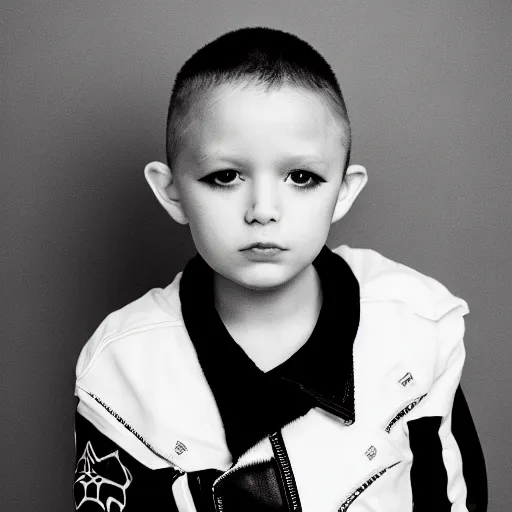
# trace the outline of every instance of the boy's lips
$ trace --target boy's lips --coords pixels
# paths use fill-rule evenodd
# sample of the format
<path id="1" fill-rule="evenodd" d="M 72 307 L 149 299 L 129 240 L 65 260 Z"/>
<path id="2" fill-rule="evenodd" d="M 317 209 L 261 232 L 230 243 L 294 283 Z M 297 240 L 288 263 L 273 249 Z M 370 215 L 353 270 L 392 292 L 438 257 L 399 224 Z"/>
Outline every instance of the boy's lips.
<path id="1" fill-rule="evenodd" d="M 249 250 L 254 248 L 263 249 L 273 249 L 286 250 L 285 248 L 278 244 L 273 242 L 257 242 L 246 246 L 241 249 L 242 251 Z"/>

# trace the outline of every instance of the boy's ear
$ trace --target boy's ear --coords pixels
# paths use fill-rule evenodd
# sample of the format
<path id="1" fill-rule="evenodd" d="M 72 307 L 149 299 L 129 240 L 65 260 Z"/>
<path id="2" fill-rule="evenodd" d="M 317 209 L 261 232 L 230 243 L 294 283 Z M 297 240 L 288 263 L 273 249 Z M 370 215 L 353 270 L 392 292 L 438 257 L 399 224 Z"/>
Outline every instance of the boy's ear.
<path id="1" fill-rule="evenodd" d="M 362 165 L 350 165 L 347 169 L 346 174 L 340 188 L 337 202 L 334 211 L 331 223 L 334 223 L 343 218 L 350 209 L 355 200 L 366 184 L 368 180 L 367 171 Z"/>
<path id="2" fill-rule="evenodd" d="M 144 174 L 146 179 L 157 199 L 164 208 L 175 221 L 181 224 L 186 224 L 189 222 L 180 199 L 179 193 L 175 178 L 173 177 L 171 169 L 163 163 L 155 161 L 145 165 Z"/>

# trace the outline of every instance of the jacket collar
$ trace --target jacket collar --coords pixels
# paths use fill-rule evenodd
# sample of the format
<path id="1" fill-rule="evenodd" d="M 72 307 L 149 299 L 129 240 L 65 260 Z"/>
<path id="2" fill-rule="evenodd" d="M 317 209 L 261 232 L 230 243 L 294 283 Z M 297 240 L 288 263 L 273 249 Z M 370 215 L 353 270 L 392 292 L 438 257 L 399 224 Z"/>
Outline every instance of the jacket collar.
<path id="1" fill-rule="evenodd" d="M 181 278 L 179 294 L 185 326 L 194 345 L 200 365 L 215 398 L 224 426 L 227 444 L 233 457 L 237 457 L 258 441 L 317 406 L 340 417 L 348 424 L 355 422 L 353 363 L 353 342 L 359 325 L 360 307 L 359 284 L 346 261 L 325 246 L 313 262 L 320 279 L 323 297 L 322 306 L 316 325 L 308 341 L 287 360 L 269 372 L 261 371 L 231 337 L 214 306 L 213 271 L 198 253 L 186 265 Z"/>

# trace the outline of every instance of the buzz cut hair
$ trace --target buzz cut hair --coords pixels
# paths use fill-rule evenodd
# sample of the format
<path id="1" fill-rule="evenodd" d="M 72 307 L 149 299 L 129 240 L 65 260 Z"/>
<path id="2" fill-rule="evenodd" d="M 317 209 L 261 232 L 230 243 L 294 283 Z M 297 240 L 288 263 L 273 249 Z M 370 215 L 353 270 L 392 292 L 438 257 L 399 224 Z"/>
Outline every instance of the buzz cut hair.
<path id="1" fill-rule="evenodd" d="M 258 26 L 242 28 L 225 33 L 196 51 L 183 65 L 176 76 L 168 109 L 166 137 L 166 150 L 168 165 L 172 169 L 183 146 L 183 137 L 194 118 L 194 111 L 192 107 L 198 103 L 202 95 L 221 85 L 246 86 L 262 87 L 265 92 L 279 89 L 283 86 L 292 86 L 316 93 L 334 116 L 341 128 L 342 136 L 340 143 L 346 152 L 343 174 L 344 179 L 349 162 L 351 146 L 351 130 L 346 105 L 337 79 L 332 69 L 323 56 L 308 43 L 293 34 L 272 28 Z"/>

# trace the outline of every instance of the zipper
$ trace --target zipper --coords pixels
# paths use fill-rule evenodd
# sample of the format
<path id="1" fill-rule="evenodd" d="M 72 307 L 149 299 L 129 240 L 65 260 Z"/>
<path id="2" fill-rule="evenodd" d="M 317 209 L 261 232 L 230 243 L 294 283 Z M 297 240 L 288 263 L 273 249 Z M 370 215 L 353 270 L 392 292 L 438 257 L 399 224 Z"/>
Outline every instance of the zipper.
<path id="1" fill-rule="evenodd" d="M 213 482 L 212 487 L 212 494 L 215 508 L 216 512 L 223 512 L 224 509 L 222 496 L 219 495 L 216 491 L 216 486 L 222 482 L 228 475 L 232 473 L 237 469 L 243 465 L 239 465 L 235 464 L 232 468 L 229 469 L 221 475 Z"/>
<path id="2" fill-rule="evenodd" d="M 216 512 L 223 512 L 224 508 L 223 497 L 216 492 L 216 487 L 226 478 L 231 474 L 243 467 L 247 468 L 260 463 L 265 462 L 269 462 L 266 460 L 255 460 L 245 465 L 238 462 L 233 466 L 221 475 L 213 482 L 212 487 L 212 493 L 214 505 Z"/>
<path id="3" fill-rule="evenodd" d="M 427 394 L 426 393 L 417 397 L 411 401 L 405 402 L 401 405 L 402 409 L 389 420 L 385 428 L 385 432 L 389 434 L 394 425 L 403 417 L 409 413 L 413 409 L 424 399 Z"/>
<path id="4" fill-rule="evenodd" d="M 363 481 L 363 483 L 354 488 L 352 492 L 348 494 L 338 510 L 338 512 L 345 512 L 355 500 L 363 492 L 378 479 L 383 475 L 390 469 L 400 463 L 399 461 L 389 466 L 383 466 L 376 472 L 367 477 Z"/>
<path id="5" fill-rule="evenodd" d="M 302 512 L 302 509 L 297 487 L 288 455 L 281 432 L 276 432 L 268 437 L 271 444 L 280 475 L 284 484 L 285 498 L 290 512 Z M 236 464 L 217 478 L 212 485 L 212 492 L 214 505 L 216 512 L 223 512 L 224 508 L 223 497 L 216 490 L 217 486 L 221 485 L 223 480 L 231 474 L 241 468 L 259 464 L 261 462 L 269 462 L 256 460 L 246 465 L 242 464 Z"/>
<path id="6" fill-rule="evenodd" d="M 185 474 L 185 471 L 174 463 L 170 456 L 165 454 L 161 452 L 155 447 L 150 443 L 140 434 L 123 418 L 107 404 L 101 400 L 98 396 L 93 393 L 83 390 L 100 405 L 112 416 L 129 431 L 152 452 L 165 460 L 171 464 L 171 467 L 179 473 L 179 476 Z"/>
<path id="7" fill-rule="evenodd" d="M 301 512 L 302 510 L 297 487 L 286 448 L 281 432 L 279 431 L 269 436 L 269 437 L 278 466 L 285 485 L 286 497 L 289 505 L 291 505 L 291 510 L 295 512 Z"/>
<path id="8" fill-rule="evenodd" d="M 214 495 L 214 504 L 217 512 L 223 512 L 224 507 L 223 506 L 223 502 L 221 497 L 219 496 L 215 496 L 215 492 Z"/>

